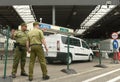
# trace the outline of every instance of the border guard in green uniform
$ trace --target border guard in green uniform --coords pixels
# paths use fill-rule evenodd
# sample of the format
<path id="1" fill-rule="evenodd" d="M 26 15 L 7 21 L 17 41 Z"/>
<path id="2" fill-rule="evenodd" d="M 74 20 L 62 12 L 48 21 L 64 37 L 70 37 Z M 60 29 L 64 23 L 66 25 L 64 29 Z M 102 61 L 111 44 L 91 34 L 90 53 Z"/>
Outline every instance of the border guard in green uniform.
<path id="1" fill-rule="evenodd" d="M 28 37 L 27 48 L 29 53 L 30 51 L 30 56 L 29 71 L 29 81 L 32 81 L 33 79 L 33 70 L 35 62 L 36 57 L 38 57 L 39 62 L 41 66 L 41 68 L 43 75 L 42 73 L 43 77 L 42 76 L 43 80 L 48 80 L 50 78 L 47 74 L 47 71 L 46 62 L 43 49 L 42 44 L 43 44 L 46 50 L 47 53 L 48 51 L 48 49 L 46 45 L 45 39 L 43 33 L 39 28 L 39 22 L 34 22 L 33 25 L 34 26 L 33 30 L 32 30 L 28 33 Z"/>
<path id="2" fill-rule="evenodd" d="M 27 33 L 29 33 L 25 30 L 27 30 L 27 25 L 24 23 L 22 23 L 21 26 L 21 30 L 20 30 L 13 32 L 12 31 L 12 36 L 11 37 L 16 40 L 16 43 L 14 44 L 15 48 L 14 53 L 14 57 L 12 71 L 12 77 L 15 78 L 16 78 L 16 75 L 19 62 L 20 60 L 21 68 L 21 76 L 28 76 L 28 75 L 25 71 L 24 66 L 25 68 L 26 59 L 27 51 L 26 47 L 27 37 L 28 39 Z"/>

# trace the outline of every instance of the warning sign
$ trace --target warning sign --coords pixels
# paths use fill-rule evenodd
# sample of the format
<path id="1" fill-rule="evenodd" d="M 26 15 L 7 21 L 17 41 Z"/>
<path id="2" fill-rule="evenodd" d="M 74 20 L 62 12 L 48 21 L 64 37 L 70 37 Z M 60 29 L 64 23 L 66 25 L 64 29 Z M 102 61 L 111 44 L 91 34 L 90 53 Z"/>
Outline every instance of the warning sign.
<path id="1" fill-rule="evenodd" d="M 111 35 L 113 39 L 117 39 L 118 37 L 118 33 L 114 32 L 115 33 L 111 33 L 113 34 Z"/>

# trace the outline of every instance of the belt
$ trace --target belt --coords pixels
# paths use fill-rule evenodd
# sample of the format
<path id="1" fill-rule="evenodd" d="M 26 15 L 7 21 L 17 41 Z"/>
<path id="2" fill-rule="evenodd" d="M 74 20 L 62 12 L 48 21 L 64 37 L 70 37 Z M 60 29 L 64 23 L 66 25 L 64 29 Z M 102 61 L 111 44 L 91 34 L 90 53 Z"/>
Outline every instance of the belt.
<path id="1" fill-rule="evenodd" d="M 29 46 L 41 45 L 43 44 L 32 44 Z"/>
<path id="2" fill-rule="evenodd" d="M 21 47 L 25 47 L 27 46 L 21 45 L 15 45 Z"/>
<path id="3" fill-rule="evenodd" d="M 14 43 L 15 46 L 26 47 L 26 46 L 19 43 Z"/>

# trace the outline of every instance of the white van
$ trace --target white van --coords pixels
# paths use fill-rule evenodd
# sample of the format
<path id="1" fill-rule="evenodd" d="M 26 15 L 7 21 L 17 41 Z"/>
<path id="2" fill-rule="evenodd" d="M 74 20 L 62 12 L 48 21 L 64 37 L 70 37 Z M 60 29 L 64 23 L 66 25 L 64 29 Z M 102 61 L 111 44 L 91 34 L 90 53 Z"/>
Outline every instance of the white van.
<path id="1" fill-rule="evenodd" d="M 49 63 L 53 63 L 54 60 L 59 60 L 65 63 L 67 63 L 67 58 L 68 50 L 67 46 L 68 47 L 67 45 L 68 37 L 67 35 L 55 34 L 53 35 L 45 36 L 46 41 L 48 49 L 48 54 L 45 55 L 48 62 Z M 70 42 L 69 49 L 70 53 L 69 58 L 69 64 L 73 62 L 71 61 L 86 60 L 92 61 L 93 59 L 93 53 L 92 51 L 84 40 L 71 36 L 70 35 L 69 42 Z"/>

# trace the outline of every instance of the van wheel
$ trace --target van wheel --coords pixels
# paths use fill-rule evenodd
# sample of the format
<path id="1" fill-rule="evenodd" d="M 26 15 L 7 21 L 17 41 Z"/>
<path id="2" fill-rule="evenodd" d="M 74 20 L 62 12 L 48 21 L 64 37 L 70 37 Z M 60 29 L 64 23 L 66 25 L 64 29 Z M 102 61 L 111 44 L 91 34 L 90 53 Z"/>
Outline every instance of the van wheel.
<path id="1" fill-rule="evenodd" d="M 71 64 L 72 62 L 72 58 L 73 57 L 69 56 L 69 62 L 67 61 L 68 59 L 67 57 L 66 60 L 64 62 L 65 64 L 69 64 L 67 63 Z"/>
<path id="2" fill-rule="evenodd" d="M 92 62 L 93 60 L 93 56 L 91 54 L 89 57 L 89 60 L 87 61 Z"/>

